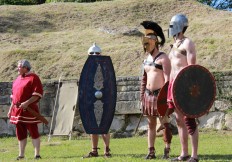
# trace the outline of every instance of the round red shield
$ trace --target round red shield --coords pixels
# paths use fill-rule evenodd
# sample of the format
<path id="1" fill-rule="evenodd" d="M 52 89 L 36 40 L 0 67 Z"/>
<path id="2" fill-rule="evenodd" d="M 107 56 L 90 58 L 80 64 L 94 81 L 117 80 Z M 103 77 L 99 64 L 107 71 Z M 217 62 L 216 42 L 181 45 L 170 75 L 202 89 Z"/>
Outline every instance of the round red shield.
<path id="1" fill-rule="evenodd" d="M 170 115 L 173 112 L 171 111 L 167 111 L 168 109 L 167 98 L 168 88 L 169 82 L 170 81 L 166 82 L 164 86 L 161 89 L 158 95 L 157 100 L 157 110 L 160 116 Z"/>
<path id="2" fill-rule="evenodd" d="M 212 106 L 215 99 L 216 93 L 216 87 L 215 80 L 213 76 L 207 69 L 202 66 L 198 65 L 189 65 L 181 70 L 176 77 L 173 83 L 173 89 L 172 93 L 173 101 L 177 109 L 183 113 L 186 116 L 190 118 L 197 118 L 207 113 Z"/>

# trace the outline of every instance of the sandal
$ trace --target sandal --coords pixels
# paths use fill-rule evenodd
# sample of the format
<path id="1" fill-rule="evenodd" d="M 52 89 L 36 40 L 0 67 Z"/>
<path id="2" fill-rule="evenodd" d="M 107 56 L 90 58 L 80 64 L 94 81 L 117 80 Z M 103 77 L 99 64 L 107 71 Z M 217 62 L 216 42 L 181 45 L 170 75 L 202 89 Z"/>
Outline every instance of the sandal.
<path id="1" fill-rule="evenodd" d="M 110 158 L 111 156 L 112 155 L 108 152 L 109 153 L 105 153 L 104 156 L 106 158 Z"/>
<path id="2" fill-rule="evenodd" d="M 190 162 L 198 162 L 200 160 L 192 157 L 189 157 L 191 158 L 187 161 Z"/>
<path id="3" fill-rule="evenodd" d="M 21 160 L 24 159 L 24 156 L 19 156 L 15 159 L 17 160 Z"/>
<path id="4" fill-rule="evenodd" d="M 107 146 L 105 150 L 104 158 L 105 157 L 106 158 L 110 158 L 111 156 L 110 151 L 111 151 L 108 146 Z"/>
<path id="5" fill-rule="evenodd" d="M 165 146 L 164 150 L 164 154 L 162 158 L 164 159 L 168 159 L 169 157 L 170 148 L 166 148 Z"/>
<path id="6" fill-rule="evenodd" d="M 156 158 L 155 153 L 155 148 L 154 147 L 150 147 L 149 150 L 149 152 L 145 158 L 146 159 L 155 159 Z"/>
<path id="7" fill-rule="evenodd" d="M 33 158 L 37 160 L 41 159 L 41 156 L 40 155 L 37 155 Z"/>
<path id="8" fill-rule="evenodd" d="M 155 159 L 156 157 L 154 153 L 152 154 L 149 153 L 145 158 L 146 159 Z"/>
<path id="9" fill-rule="evenodd" d="M 89 152 L 89 154 L 85 156 L 82 157 L 85 158 L 89 158 L 94 157 L 98 157 L 98 151 L 97 150 L 101 148 L 93 148 L 94 151 Z"/>
<path id="10" fill-rule="evenodd" d="M 171 162 L 180 161 L 186 161 L 191 157 L 188 155 L 186 156 L 181 156 L 171 159 Z"/>

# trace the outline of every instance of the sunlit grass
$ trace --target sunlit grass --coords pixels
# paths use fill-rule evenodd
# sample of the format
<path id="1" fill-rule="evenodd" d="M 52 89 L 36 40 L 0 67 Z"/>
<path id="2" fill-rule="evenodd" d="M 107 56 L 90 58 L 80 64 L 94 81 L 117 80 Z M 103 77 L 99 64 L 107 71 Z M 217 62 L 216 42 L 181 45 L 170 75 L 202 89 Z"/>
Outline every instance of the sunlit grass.
<path id="1" fill-rule="evenodd" d="M 42 159 L 39 161 L 54 162 L 64 162 L 89 161 L 93 162 L 98 161 L 125 161 L 134 162 L 145 161 L 144 158 L 147 153 L 147 137 L 138 137 L 115 139 L 111 139 L 110 150 L 111 148 L 112 158 L 106 160 L 103 156 L 104 149 L 102 139 L 99 140 L 99 148 L 100 146 L 99 154 L 100 156 L 96 158 L 86 159 L 82 159 L 82 156 L 87 154 L 91 150 L 91 146 L 90 139 L 88 136 L 84 138 L 76 138 L 68 141 L 68 138 L 60 137 L 52 137 L 48 143 L 48 136 L 42 136 L 41 141 L 41 153 Z M 232 140 L 232 132 L 220 131 L 212 131 L 207 130 L 207 131 L 200 131 L 199 153 L 199 157 L 202 162 L 229 162 L 232 158 L 231 150 Z M 3 162 L 15 161 L 16 156 L 17 158 L 18 148 L 17 139 L 14 137 L 6 138 L 0 138 L 0 161 Z M 157 159 L 155 161 L 161 162 L 166 160 L 162 160 L 164 145 L 163 141 L 161 137 L 157 137 L 155 146 Z M 179 156 L 180 148 L 179 137 L 175 135 L 172 140 L 171 153 L 171 157 Z M 26 159 L 22 161 L 34 161 L 33 156 L 33 151 L 32 144 L 30 139 L 28 139 L 28 143 L 26 149 Z M 189 149 L 191 153 L 191 148 L 189 148 Z"/>

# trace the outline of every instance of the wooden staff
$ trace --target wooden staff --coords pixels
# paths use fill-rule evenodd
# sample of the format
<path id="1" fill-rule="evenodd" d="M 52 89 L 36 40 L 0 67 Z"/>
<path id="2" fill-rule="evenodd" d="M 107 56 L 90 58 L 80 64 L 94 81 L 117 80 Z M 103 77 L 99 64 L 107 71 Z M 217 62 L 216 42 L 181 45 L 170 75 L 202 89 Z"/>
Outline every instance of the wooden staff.
<path id="1" fill-rule="evenodd" d="M 42 122 L 47 125 L 48 123 L 48 122 L 43 116 L 32 109 L 33 108 L 27 107 L 26 110 L 31 113 L 31 114 Z"/>
<path id="2" fill-rule="evenodd" d="M 54 119 L 55 111 L 57 103 L 59 92 L 61 85 L 61 80 L 63 73 L 61 73 L 58 83 L 58 86 L 56 94 L 55 102 L 53 110 L 52 121 L 51 119 L 51 124 L 48 137 L 48 143 L 50 140 L 52 132 L 52 128 Z"/>
<path id="3" fill-rule="evenodd" d="M 143 116 L 143 112 L 140 116 L 139 121 L 134 132 L 134 134 L 136 134 L 141 121 L 141 120 Z"/>

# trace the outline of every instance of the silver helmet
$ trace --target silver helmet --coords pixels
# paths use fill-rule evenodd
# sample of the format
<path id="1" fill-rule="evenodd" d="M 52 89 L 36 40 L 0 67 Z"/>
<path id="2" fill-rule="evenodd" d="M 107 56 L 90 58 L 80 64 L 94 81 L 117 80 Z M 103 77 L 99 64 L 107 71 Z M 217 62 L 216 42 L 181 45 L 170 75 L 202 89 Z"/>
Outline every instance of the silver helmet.
<path id="1" fill-rule="evenodd" d="M 95 44 L 97 43 L 93 43 L 93 44 L 88 50 L 88 54 L 91 55 L 100 55 L 101 53 L 101 48 L 100 47 Z"/>
<path id="2" fill-rule="evenodd" d="M 187 27 L 188 25 L 188 21 L 187 17 L 183 14 L 178 14 L 174 16 L 173 16 L 170 22 L 169 29 L 169 36 L 174 36 L 183 31 L 184 27 Z"/>

